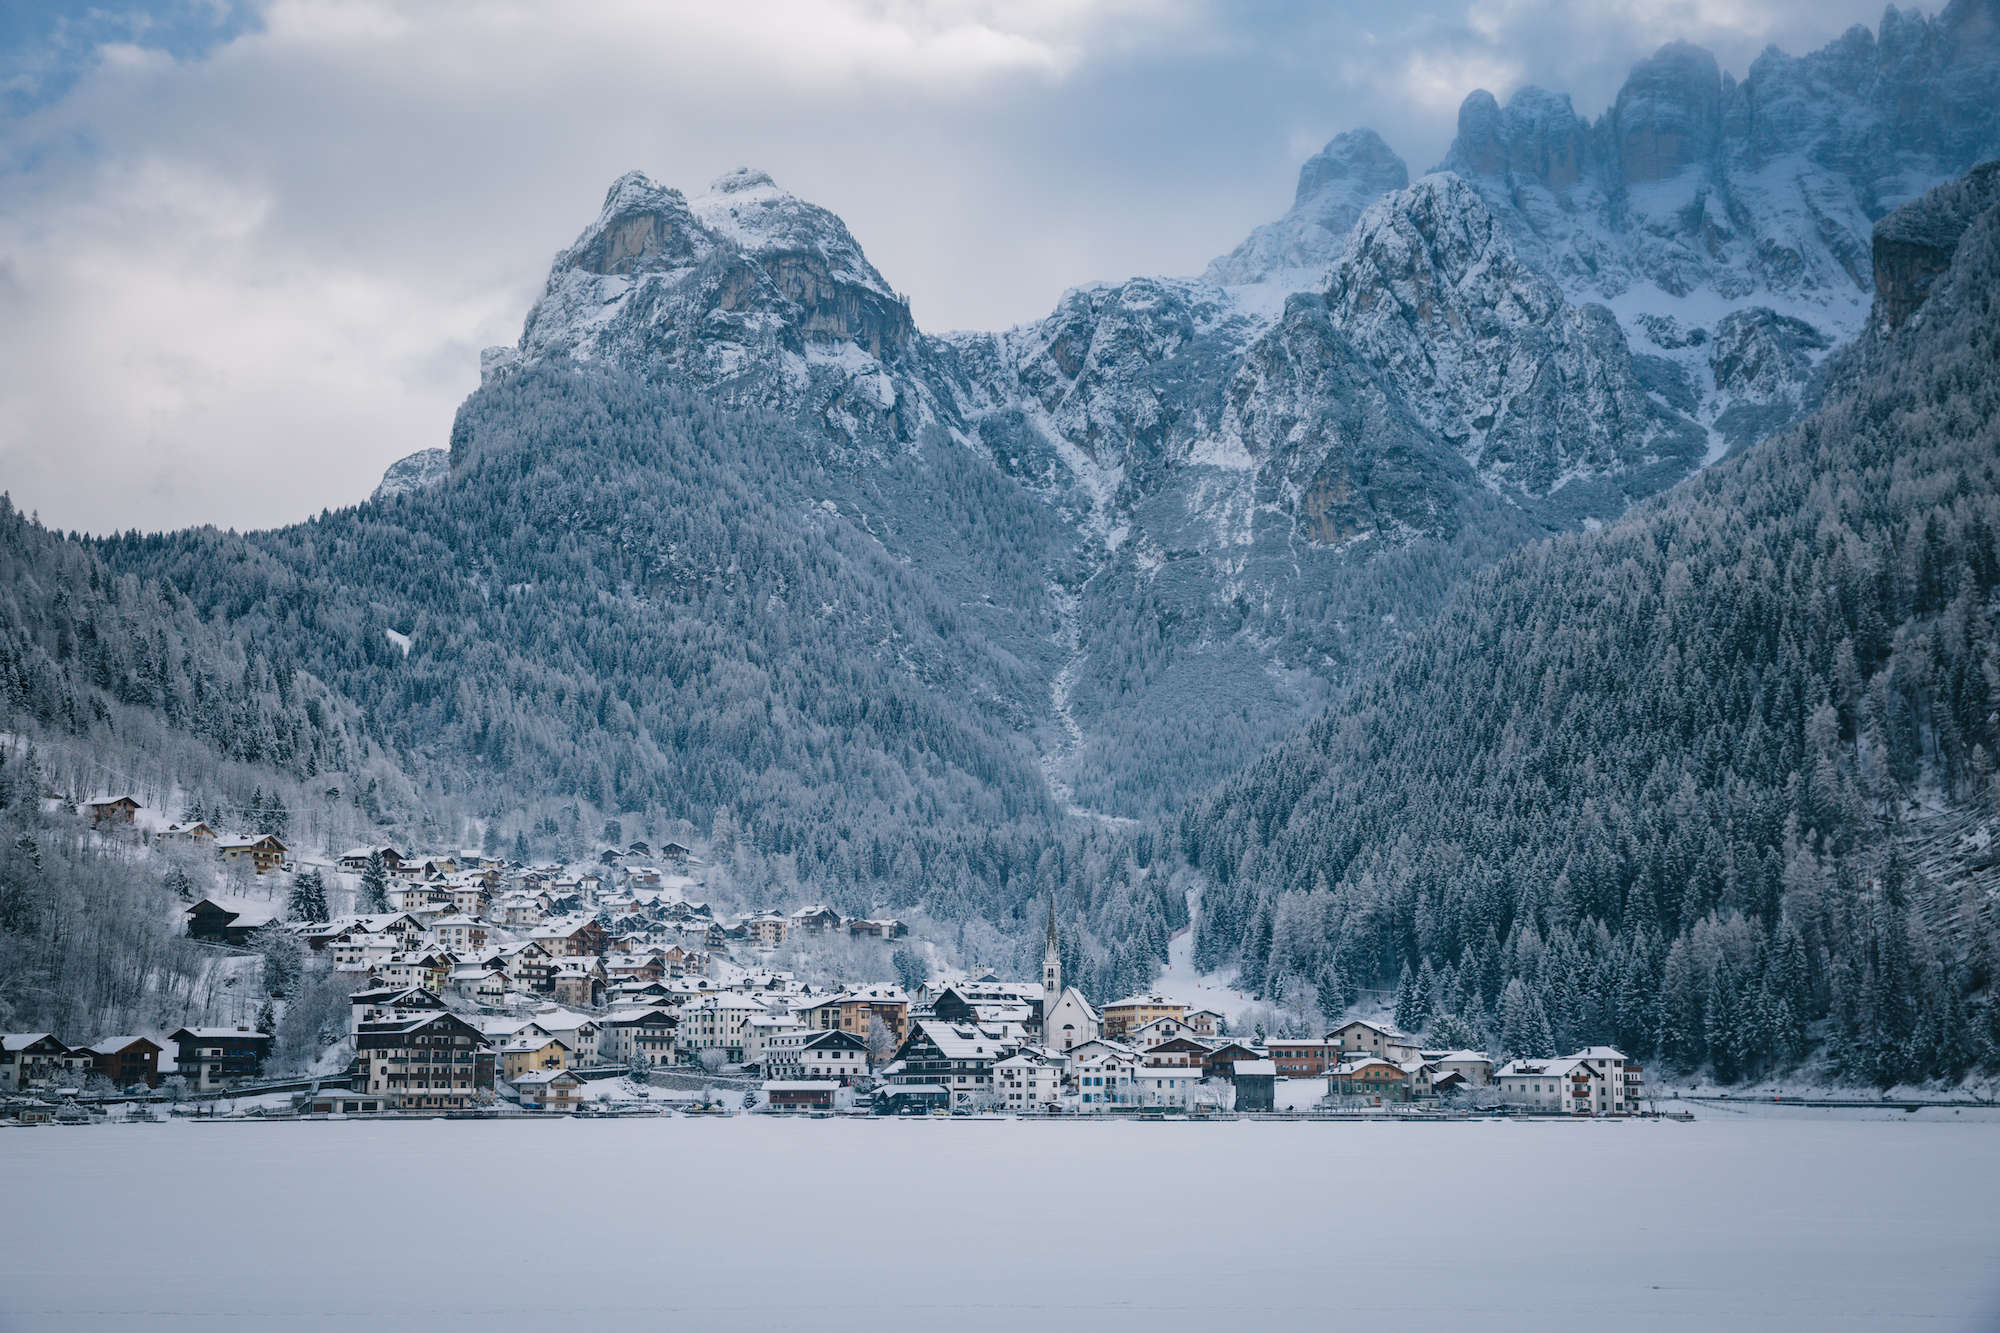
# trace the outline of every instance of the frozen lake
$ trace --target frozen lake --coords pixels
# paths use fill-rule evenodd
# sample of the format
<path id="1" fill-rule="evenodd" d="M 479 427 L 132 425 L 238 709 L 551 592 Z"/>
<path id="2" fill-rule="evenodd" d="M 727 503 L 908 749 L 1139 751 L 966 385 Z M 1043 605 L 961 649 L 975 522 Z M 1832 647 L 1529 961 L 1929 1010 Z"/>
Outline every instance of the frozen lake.
<path id="1" fill-rule="evenodd" d="M 0 1131 L 0 1327 L 9 1333 L 237 1329 L 675 1328 L 697 1330 L 1220 1330 L 1351 1326 L 1447 1330 L 1994 1329 L 2000 1305 L 2000 1125 L 1948 1120 L 1871 1121 L 1714 1115 L 1693 1123 L 1217 1124 L 712 1120 L 173 1124 Z"/>

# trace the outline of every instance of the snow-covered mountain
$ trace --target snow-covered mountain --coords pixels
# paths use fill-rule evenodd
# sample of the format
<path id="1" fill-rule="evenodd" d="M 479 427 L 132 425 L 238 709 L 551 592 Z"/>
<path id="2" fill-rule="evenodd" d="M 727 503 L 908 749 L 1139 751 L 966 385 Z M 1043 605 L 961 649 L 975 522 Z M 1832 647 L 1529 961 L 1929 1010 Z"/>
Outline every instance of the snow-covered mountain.
<path id="1" fill-rule="evenodd" d="M 1871 296 L 1868 229 L 1887 210 L 1998 147 L 1989 76 L 2000 68 L 2000 0 L 1957 0 L 1937 19 L 1888 14 L 1879 39 L 1859 28 L 1806 58 L 1767 52 L 1738 83 L 1701 49 L 1675 44 L 1637 66 L 1610 110 L 1587 122 L 1560 93 L 1470 94 L 1441 168 L 1418 179 L 1373 131 L 1343 132 L 1303 166 L 1293 207 L 1193 278 L 1142 277 L 1068 291 L 1046 318 L 999 333 L 928 334 L 837 216 L 787 192 L 761 171 L 735 170 L 692 198 L 634 172 L 613 183 L 596 218 L 558 258 L 516 346 L 486 353 L 488 385 L 532 364 L 592 364 L 807 424 L 812 465 L 863 475 L 883 460 L 965 449 L 1052 511 L 1062 533 L 1037 605 L 1005 608 L 1019 626 L 1055 622 L 1047 727 L 1062 782 L 1088 784 L 1082 769 L 1120 770 L 1169 713 L 1182 750 L 1218 746 L 1184 706 L 1219 694 L 1241 737 L 1219 749 L 1234 757 L 1291 727 L 1407 616 L 1423 616 L 1457 574 L 1524 536 L 1611 516 L 1799 415 L 1827 352 L 1859 331 Z M 926 549 L 924 497 L 881 498 L 870 529 L 907 560 Z M 1132 634 L 1156 636 L 1161 660 L 1135 680 Z M 982 605 L 995 600 L 970 572 L 959 591 Z M 1394 551 L 1409 569 L 1368 569 Z"/>

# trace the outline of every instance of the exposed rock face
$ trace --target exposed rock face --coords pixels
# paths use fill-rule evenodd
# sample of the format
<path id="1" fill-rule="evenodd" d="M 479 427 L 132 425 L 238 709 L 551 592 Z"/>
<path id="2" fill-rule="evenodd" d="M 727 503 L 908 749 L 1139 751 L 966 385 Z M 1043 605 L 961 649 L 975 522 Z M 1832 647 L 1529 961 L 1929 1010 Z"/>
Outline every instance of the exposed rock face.
<path id="1" fill-rule="evenodd" d="M 1620 177 L 1627 186 L 1669 179 L 1686 168 L 1709 160 L 1719 137 L 1722 108 L 1722 79 L 1712 54 L 1688 43 L 1673 43 L 1635 68 L 1618 96 L 1610 118 Z"/>
<path id="2" fill-rule="evenodd" d="M 1970 221 L 2000 200 L 2000 159 L 1981 164 L 1959 180 L 1941 186 L 1884 218 L 1873 230 L 1872 254 L 1879 318 L 1891 330 L 1900 327 L 1923 302 L 1936 278 L 1950 269 L 1960 239 Z"/>
<path id="3" fill-rule="evenodd" d="M 1633 371 L 1623 333 L 1602 307 L 1572 307 L 1556 284 L 1524 263 L 1476 191 L 1454 175 L 1435 175 L 1375 204 L 1358 224 L 1326 297 L 1336 320 L 1429 428 L 1459 451 L 1497 491 L 1537 499 L 1578 480 L 1599 480 L 1671 457 L 1668 471 L 1689 472 L 1704 453 L 1705 441 L 1691 425 L 1649 397 Z"/>
<path id="4" fill-rule="evenodd" d="M 1553 276 L 1573 302 L 1607 301 L 1624 327 L 1661 401 L 1684 407 L 1711 433 L 1710 458 L 1784 422 L 1784 405 L 1809 401 L 1796 385 L 1771 394 L 1717 368 L 1691 345 L 1717 335 L 1720 321 L 1736 312 L 1766 311 L 1735 330 L 1779 330 L 1778 315 L 1810 325 L 1810 336 L 1782 333 L 1788 366 L 1803 354 L 1810 378 L 1830 347 L 1856 336 L 1866 322 L 1874 280 L 1870 236 L 1873 221 L 1891 208 L 2000 149 L 2000 0 L 1955 0 L 1935 19 L 1889 10 L 1878 37 L 1859 27 L 1808 56 L 1765 51 L 1741 82 L 1721 74 L 1707 52 L 1675 43 L 1635 68 L 1612 108 L 1593 124 L 1576 119 L 1563 99 L 1525 88 L 1502 106 L 1483 91 L 1467 97 L 1445 166 L 1475 185 L 1528 264 Z M 1925 259 L 1897 259 L 1891 248 L 1888 271 L 1918 273 Z"/>
<path id="5" fill-rule="evenodd" d="M 1212 262 L 1204 276 L 1211 282 L 1227 286 L 1279 282 L 1297 290 L 1315 284 L 1338 257 L 1347 234 L 1366 207 L 1384 194 L 1407 186 L 1409 178 L 1406 165 L 1372 129 L 1359 129 L 1339 134 L 1301 168 L 1293 206 L 1283 218 L 1259 227 L 1231 253 Z"/>
<path id="6" fill-rule="evenodd" d="M 450 475 L 449 451 L 440 447 L 416 452 L 390 465 L 372 494 L 370 500 L 379 501 L 427 489 L 442 483 Z"/>

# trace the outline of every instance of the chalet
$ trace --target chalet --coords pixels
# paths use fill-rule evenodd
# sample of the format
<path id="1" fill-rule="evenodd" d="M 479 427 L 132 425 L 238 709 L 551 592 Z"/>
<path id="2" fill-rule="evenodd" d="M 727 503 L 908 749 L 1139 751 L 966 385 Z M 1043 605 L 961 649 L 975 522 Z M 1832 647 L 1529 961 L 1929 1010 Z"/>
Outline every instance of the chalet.
<path id="1" fill-rule="evenodd" d="M 1422 1050 L 1418 1057 L 1425 1063 L 1443 1072 L 1452 1072 L 1461 1076 L 1465 1086 L 1480 1087 L 1491 1084 L 1494 1066 L 1492 1060 L 1482 1052 L 1466 1050 Z"/>
<path id="2" fill-rule="evenodd" d="M 648 853 L 643 843 L 634 843 L 632 848 L 640 853 L 657 855 L 659 859 L 674 864 L 684 864 L 692 854 L 690 848 L 676 841 L 663 842 L 657 853 Z"/>
<path id="3" fill-rule="evenodd" d="M 1267 1056 L 1275 1064 L 1279 1077 L 1320 1077 L 1326 1074 L 1334 1061 L 1329 1043 L 1323 1039 L 1272 1038 L 1266 1041 Z"/>
<path id="4" fill-rule="evenodd" d="M 1208 1037 L 1215 1037 L 1221 1034 L 1223 1026 L 1223 1016 L 1216 1011 L 1204 1009 L 1190 1011 L 1184 1015 L 1184 1020 L 1197 1036 Z"/>
<path id="5" fill-rule="evenodd" d="M 134 1034 L 103 1038 L 88 1044 L 86 1049 L 92 1055 L 94 1071 L 121 1089 L 141 1084 L 148 1087 L 157 1087 L 159 1083 L 158 1060 L 164 1049 L 149 1037 Z"/>
<path id="6" fill-rule="evenodd" d="M 772 1079 L 795 1079 L 803 1077 L 803 1050 L 806 1043 L 823 1034 L 776 1015 L 763 1015 L 752 1018 L 746 1026 L 745 1057 L 750 1060 L 755 1042 L 755 1059 L 766 1077 Z"/>
<path id="7" fill-rule="evenodd" d="M 83 804 L 83 809 L 89 814 L 93 828 L 105 824 L 132 824 L 137 814 L 143 807 L 137 799 L 128 794 L 103 794 L 93 796 Z"/>
<path id="8" fill-rule="evenodd" d="M 830 1080 L 849 1087 L 868 1074 L 868 1052 L 866 1040 L 846 1031 L 832 1030 L 813 1033 L 800 1047 L 799 1060 L 804 1079 L 813 1080 Z"/>
<path id="9" fill-rule="evenodd" d="M 375 967 L 382 984 L 409 987 L 422 987 L 437 994 L 444 990 L 455 965 L 453 957 L 444 951 L 431 949 L 419 949 L 396 952 Z"/>
<path id="10" fill-rule="evenodd" d="M 798 1009 L 798 1019 L 803 1025 L 820 1030 L 841 1030 L 866 1039 L 872 1030 L 872 1024 L 879 1020 L 893 1042 L 899 1044 L 908 1035 L 909 1007 L 907 996 L 900 987 L 889 985 L 872 985 L 848 988 Z"/>
<path id="11" fill-rule="evenodd" d="M 969 1105 L 991 1094 L 993 1066 L 1020 1047 L 1007 1043 L 978 1026 L 933 1019 L 917 1022 L 893 1057 L 904 1069 L 895 1080 L 900 1082 L 941 1084 L 951 1089 L 954 1106 Z"/>
<path id="12" fill-rule="evenodd" d="M 273 904 L 249 904 L 232 901 L 221 902 L 205 896 L 185 910 L 187 937 L 237 947 L 248 947 L 251 936 L 257 929 L 278 919 L 278 908 Z"/>
<path id="13" fill-rule="evenodd" d="M 1031 1049 L 1024 1049 L 994 1064 L 995 1098 L 1003 1110 L 1022 1112 L 1053 1110 L 1059 1106 L 1061 1097 L 1061 1070 L 1057 1062 L 1045 1054 Z"/>
<path id="14" fill-rule="evenodd" d="M 1182 1019 L 1186 1012 L 1186 1006 L 1156 994 L 1130 996 L 1104 1007 L 1102 1013 L 1103 1036 L 1113 1040 L 1125 1040 L 1128 1034 L 1162 1018 Z"/>
<path id="15" fill-rule="evenodd" d="M 510 1083 L 516 1082 L 520 1075 L 537 1070 L 567 1069 L 571 1062 L 571 1048 L 561 1040 L 543 1035 L 518 1036 L 499 1049 L 500 1076 Z"/>
<path id="16" fill-rule="evenodd" d="M 1328 1074 L 1328 1093 L 1338 1098 L 1359 1099 L 1374 1103 L 1400 1102 L 1408 1099 L 1407 1073 L 1402 1066 L 1379 1057 L 1363 1055 L 1341 1060 Z"/>
<path id="17" fill-rule="evenodd" d="M 195 1091 L 207 1091 L 226 1087 L 258 1075 L 269 1052 L 271 1035 L 243 1028 L 216 1028 L 181 1028 L 168 1036 L 177 1046 L 177 1071 Z"/>
<path id="18" fill-rule="evenodd" d="M 481 964 L 460 964 L 454 967 L 447 984 L 450 991 L 457 998 L 483 1008 L 505 1007 L 510 989 L 510 980 L 504 968 L 487 967 Z"/>
<path id="19" fill-rule="evenodd" d="M 553 923 L 535 930 L 531 939 L 553 958 L 602 955 L 609 937 L 604 928 L 592 918 L 585 917 Z"/>
<path id="20" fill-rule="evenodd" d="M 383 844 L 351 848 L 341 854 L 336 863 L 340 870 L 356 874 L 365 873 L 373 855 L 379 854 L 387 870 L 393 875 L 406 859 L 394 845 Z"/>
<path id="21" fill-rule="evenodd" d="M 1417 1059 L 1420 1044 L 1417 1038 L 1401 1032 L 1392 1026 L 1360 1020 L 1352 1020 L 1326 1033 L 1326 1041 L 1337 1059 L 1369 1054 L 1396 1063 Z"/>
<path id="22" fill-rule="evenodd" d="M 845 923 L 850 936 L 864 936 L 888 940 L 900 939 L 908 934 L 908 926 L 897 918 L 852 918 Z"/>
<path id="23" fill-rule="evenodd" d="M 523 1109 L 551 1113 L 566 1113 L 575 1111 L 582 1103 L 583 1081 L 568 1069 L 546 1069 L 525 1073 L 512 1082 Z"/>
<path id="24" fill-rule="evenodd" d="M 1204 1077 L 1232 1079 L 1237 1063 L 1262 1061 L 1266 1056 L 1241 1043 L 1231 1040 L 1224 1040 L 1208 1047 L 1203 1057 Z"/>
<path id="25" fill-rule="evenodd" d="M 1136 1048 L 1143 1050 L 1150 1046 L 1179 1037 L 1187 1037 L 1194 1034 L 1193 1027 L 1178 1017 L 1162 1017 L 1125 1033 L 1123 1040 Z"/>
<path id="26" fill-rule="evenodd" d="M 18 1091 L 59 1079 L 66 1070 L 64 1058 L 68 1051 L 66 1045 L 49 1033 L 0 1034 L 0 1091 Z"/>
<path id="27" fill-rule="evenodd" d="M 494 1054 L 485 1036 L 465 1020 L 445 1011 L 415 1017 L 363 1024 L 355 1038 L 361 1090 L 380 1095 L 401 1109 L 465 1109 L 492 1090 L 495 1072 Z"/>
<path id="28" fill-rule="evenodd" d="M 215 830 L 205 821 L 191 821 L 170 823 L 156 835 L 159 841 L 174 841 L 198 844 L 205 842 L 212 843 L 217 837 Z"/>
<path id="29" fill-rule="evenodd" d="M 763 1084 L 771 1111 L 794 1113 L 816 1111 L 832 1111 L 840 1084 L 823 1080 L 769 1080 Z"/>
<path id="30" fill-rule="evenodd" d="M 216 852 L 228 864 L 250 864 L 258 876 L 283 867 L 287 852 L 285 844 L 273 834 L 250 835 L 237 834 L 217 838 Z"/>
<path id="31" fill-rule="evenodd" d="M 548 994 L 552 989 L 554 959 L 542 945 L 532 941 L 503 949 L 499 956 L 516 988 L 531 994 Z"/>
<path id="32" fill-rule="evenodd" d="M 448 911 L 453 907 L 450 887 L 442 881 L 410 881 L 397 884 L 387 889 L 384 896 L 391 911 L 434 915 Z"/>
<path id="33" fill-rule="evenodd" d="M 599 1058 L 628 1065 L 669 1066 L 676 1061 L 676 1036 L 680 1019 L 671 1009 L 655 1007 L 616 1011 L 606 1020 L 599 1039 Z"/>
<path id="34" fill-rule="evenodd" d="M 1240 1111 L 1271 1111 L 1275 1109 L 1275 1086 L 1277 1075 L 1275 1064 L 1269 1060 L 1239 1059 L 1234 1062 L 1231 1078 L 1235 1091 L 1235 1110 Z"/>
<path id="35" fill-rule="evenodd" d="M 1205 1065 L 1209 1047 L 1189 1036 L 1179 1035 L 1141 1048 L 1141 1064 L 1149 1068 L 1190 1068 L 1196 1070 L 1198 1078 Z"/>
<path id="36" fill-rule="evenodd" d="M 790 914 L 791 929 L 807 935 L 824 934 L 840 930 L 843 923 L 840 913 L 822 904 L 815 904 L 798 909 Z"/>
<path id="37" fill-rule="evenodd" d="M 393 986 L 365 987 L 350 993 L 350 1035 L 358 1035 L 363 1024 L 402 1021 L 444 1011 L 447 1007 L 439 995 L 427 987 Z"/>
<path id="38" fill-rule="evenodd" d="M 583 1007 L 598 1007 L 603 1004 L 606 988 L 606 974 L 601 960 L 595 957 L 564 957 L 555 960 L 550 982 L 552 992 L 559 1003 Z"/>

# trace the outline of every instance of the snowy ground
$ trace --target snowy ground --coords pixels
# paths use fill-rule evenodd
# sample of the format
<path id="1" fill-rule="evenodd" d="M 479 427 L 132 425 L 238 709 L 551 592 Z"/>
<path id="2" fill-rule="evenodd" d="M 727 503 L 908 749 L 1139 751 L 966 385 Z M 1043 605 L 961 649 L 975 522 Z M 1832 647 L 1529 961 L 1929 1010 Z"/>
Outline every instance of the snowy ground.
<path id="1" fill-rule="evenodd" d="M 424 1330 L 489 1326 L 861 1330 L 1250 1329 L 1364 1325 L 1409 1331 L 1987 1329 L 2000 1306 L 2000 1131 L 1991 1125 L 1708 1115 L 1694 1123 L 1126 1123 L 726 1119 L 223 1123 L 0 1131 L 0 1327 L 18 1333 L 237 1328 Z"/>

